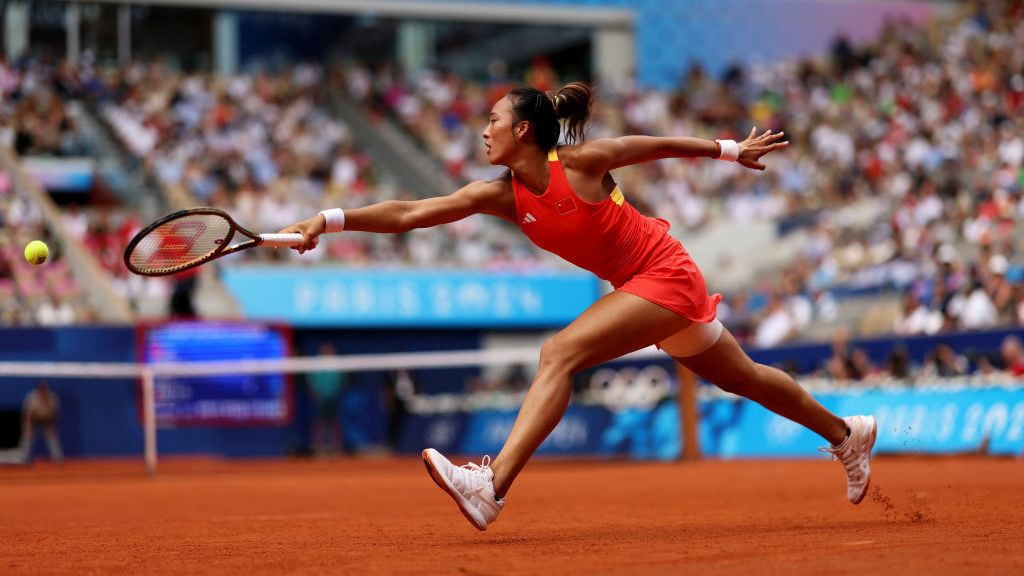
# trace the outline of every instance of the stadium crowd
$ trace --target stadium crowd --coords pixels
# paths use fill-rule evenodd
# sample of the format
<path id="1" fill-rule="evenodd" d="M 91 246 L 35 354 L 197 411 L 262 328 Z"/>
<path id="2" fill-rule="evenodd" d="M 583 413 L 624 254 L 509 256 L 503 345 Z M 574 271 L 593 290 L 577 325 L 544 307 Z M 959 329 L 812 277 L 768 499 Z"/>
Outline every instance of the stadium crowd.
<path id="1" fill-rule="evenodd" d="M 52 259 L 60 254 L 61 247 L 44 224 L 41 210 L 28 192 L 16 185 L 16 178 L 0 169 L 0 325 L 36 325 L 51 326 L 90 322 L 95 319 L 94 311 L 81 297 L 81 288 L 71 273 L 67 262 L 57 257 L 49 266 L 35 267 L 25 261 L 21 248 L 34 239 L 42 239 L 49 245 Z M 20 156 L 39 156 L 62 157 L 82 154 L 87 149 L 75 126 L 75 118 L 66 106 L 72 72 L 65 66 L 52 69 L 34 64 L 20 68 L 10 65 L 0 54 L 0 143 Z"/>
<path id="2" fill-rule="evenodd" d="M 887 356 L 880 362 L 874 362 L 864 348 L 857 345 L 846 331 L 839 330 L 831 340 L 831 353 L 813 373 L 816 378 L 833 383 L 838 382 L 878 384 L 890 381 L 898 381 L 905 384 L 933 381 L 937 378 L 963 377 L 977 383 L 1006 382 L 1024 376 L 1024 348 L 1019 337 L 1011 334 L 1003 337 L 1000 343 L 994 350 L 974 349 L 959 351 L 948 343 L 939 341 L 919 358 L 913 358 L 905 345 L 897 344 L 890 349 Z"/>
<path id="3" fill-rule="evenodd" d="M 771 159 L 771 169 L 758 175 L 720 162 L 662 161 L 617 172 L 631 203 L 671 221 L 683 240 L 716 220 L 779 222 L 780 231 L 808 235 L 799 256 L 780 271 L 766 271 L 754 286 L 727 296 L 721 316 L 744 341 L 765 348 L 799 336 L 812 322 L 835 316 L 837 301 L 851 294 L 901 293 L 901 307 L 871 316 L 874 324 L 855 329 L 911 335 L 1024 323 L 1024 263 L 1016 242 L 1017 221 L 1024 212 L 1024 48 L 1024 23 L 1017 3 L 970 2 L 957 19 L 924 29 L 893 21 L 876 43 L 856 47 L 838 39 L 829 57 L 728 71 L 717 81 L 695 66 L 673 91 L 631 88 L 600 92 L 589 137 L 636 133 L 741 138 L 749 124 L 785 131 L 793 145 Z M 329 96 L 337 87 L 373 115 L 389 115 L 419 140 L 451 176 L 464 181 L 496 175 L 480 155 L 479 136 L 491 103 L 517 81 L 500 61 L 493 64 L 485 81 L 474 81 L 436 70 L 406 78 L 395 65 L 344 64 L 326 71 L 306 63 L 280 73 L 249 73 L 228 77 L 182 72 L 158 60 L 118 68 L 25 67 L 0 61 L 0 90 L 6 95 L 0 117 L 0 136 L 22 154 L 58 154 L 77 147 L 73 118 L 61 110 L 63 98 L 88 98 L 124 145 L 164 187 L 182 192 L 191 202 L 224 208 L 250 228 L 274 230 L 326 206 L 354 206 L 408 196 L 358 148 L 347 125 L 331 112 Z M 440 228 L 395 236 L 343 233 L 303 259 L 343 260 L 347 265 L 400 263 L 526 269 L 560 265 L 521 238 L 475 218 Z M 141 222 L 131 211 L 68 207 L 68 226 L 100 258 L 125 296 L 169 288 L 130 277 L 120 264 L 121 249 Z M 557 73 L 545 59 L 536 59 L 522 78 L 544 89 L 558 86 Z M 846 216 L 848 207 L 875 206 L 880 216 L 864 223 Z M 291 258 L 289 251 L 255 251 L 248 257 Z"/>
<path id="4" fill-rule="evenodd" d="M 813 320 L 834 314 L 836 299 L 852 293 L 896 290 L 905 293 L 906 305 L 872 329 L 906 335 L 1024 323 L 1024 270 L 1014 235 L 1024 210 L 1024 22 L 1019 2 L 970 2 L 956 19 L 923 29 L 904 22 L 891 22 L 877 43 L 856 47 L 839 38 L 826 59 L 789 61 L 750 69 L 732 68 L 717 81 L 695 66 L 674 92 L 633 88 L 600 93 L 590 137 L 633 133 L 742 138 L 750 124 L 785 132 L 793 145 L 770 160 L 770 170 L 760 175 L 721 163 L 663 161 L 623 170 L 616 174 L 634 205 L 671 221 L 683 240 L 718 217 L 739 223 L 768 219 L 787 232 L 802 228 L 810 238 L 797 260 L 750 289 L 728 297 L 722 315 L 746 341 L 768 347 L 799 335 Z M 490 105 L 513 84 L 498 61 L 486 81 L 474 82 L 440 70 L 406 77 L 391 63 L 372 67 L 352 63 L 343 70 L 349 96 L 397 120 L 437 157 L 449 174 L 465 181 L 494 175 L 477 145 Z M 556 88 L 560 81 L 547 63 L 539 59 L 525 74 L 542 88 Z M 864 225 L 847 217 L 844 207 L 879 206 L 881 216 Z"/>
<path id="5" fill-rule="evenodd" d="M 8 174 L 0 170 L 0 325 L 36 325 L 51 326 L 90 322 L 95 318 L 92 308 L 83 300 L 81 288 L 71 273 L 67 262 L 59 258 L 47 266 L 33 266 L 25 261 L 21 248 L 33 239 L 42 239 L 50 246 L 52 260 L 59 255 L 60 244 L 45 229 L 38 206 L 24 194 L 17 190 Z"/>
<path id="6" fill-rule="evenodd" d="M 323 208 L 343 205 L 350 208 L 388 199 L 411 198 L 356 145 L 349 127 L 331 112 L 321 67 L 305 63 L 282 73 L 240 74 L 229 78 L 172 72 L 158 62 L 137 66 L 120 74 L 123 91 L 105 103 L 103 115 L 130 151 L 141 159 L 164 186 L 183 190 L 195 203 L 223 208 L 250 229 L 277 230 Z M 483 267 L 508 252 L 501 246 L 491 246 L 484 227 L 465 222 L 430 230 L 420 230 L 397 236 L 352 233 L 330 238 L 323 248 L 303 257 L 303 261 L 326 259 L 343 261 L 350 265 L 370 264 L 459 265 Z M 294 257 L 286 251 L 249 253 L 248 258 Z"/>

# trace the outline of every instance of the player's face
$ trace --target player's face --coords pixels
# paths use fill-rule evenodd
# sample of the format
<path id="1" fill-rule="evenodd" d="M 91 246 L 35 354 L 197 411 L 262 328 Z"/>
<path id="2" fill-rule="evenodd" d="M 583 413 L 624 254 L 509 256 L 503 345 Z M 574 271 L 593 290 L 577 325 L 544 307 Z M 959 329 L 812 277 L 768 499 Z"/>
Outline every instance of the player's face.
<path id="1" fill-rule="evenodd" d="M 515 122 L 510 100 L 503 98 L 495 104 L 490 113 L 487 126 L 482 134 L 488 160 L 493 165 L 501 165 L 505 163 L 518 144 L 518 139 L 515 134 L 516 129 L 525 130 L 525 126 L 517 126 L 517 124 L 525 124 L 525 122 Z"/>

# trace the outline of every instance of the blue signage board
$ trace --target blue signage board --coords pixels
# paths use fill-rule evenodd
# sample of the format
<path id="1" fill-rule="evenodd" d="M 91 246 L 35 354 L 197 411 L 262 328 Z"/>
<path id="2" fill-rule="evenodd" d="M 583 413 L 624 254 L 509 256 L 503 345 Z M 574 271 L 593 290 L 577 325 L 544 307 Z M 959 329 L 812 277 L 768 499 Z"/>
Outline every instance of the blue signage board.
<path id="1" fill-rule="evenodd" d="M 570 405 L 562 419 L 536 453 L 542 455 L 575 455 L 626 456 L 636 459 L 674 460 L 681 454 L 678 406 L 673 402 L 667 402 L 652 408 L 611 410 L 601 406 Z M 517 410 L 491 410 L 468 413 L 464 412 L 432 415 L 409 415 L 404 423 L 398 450 L 409 453 L 416 453 L 427 447 L 433 447 L 445 453 L 473 455 L 496 454 L 500 451 L 517 415 Z"/>
<path id="2" fill-rule="evenodd" d="M 1024 387 L 981 387 L 962 385 L 956 386 L 880 389 L 851 389 L 840 392 L 819 393 L 814 396 L 827 408 L 839 415 L 873 414 L 878 422 L 878 434 L 875 449 L 876 453 L 921 453 L 936 454 L 981 453 L 1004 455 L 1020 455 L 1024 449 Z M 816 434 L 751 402 L 744 400 L 717 399 L 701 404 L 701 446 L 704 453 L 724 457 L 795 457 L 816 455 L 816 447 L 826 444 Z"/>
<path id="3" fill-rule="evenodd" d="M 982 453 L 998 455 L 1019 455 L 1024 453 L 1024 387 L 953 387 L 845 390 L 814 395 L 827 408 L 840 415 L 873 414 L 878 422 L 876 454 L 937 454 Z M 615 455 L 643 459 L 674 459 L 682 452 L 679 415 L 674 392 L 653 406 L 585 406 L 574 403 L 537 453 L 557 455 Z M 822 457 L 817 448 L 827 443 L 811 431 L 748 400 L 736 398 L 715 398 L 700 402 L 700 448 L 705 456 L 723 458 L 805 458 Z M 400 451 L 417 452 L 428 445 L 450 453 L 475 455 L 498 452 L 511 429 L 518 410 L 510 409 L 408 416 L 399 445 Z"/>
<path id="4" fill-rule="evenodd" d="M 70 158 L 26 157 L 22 162 L 24 168 L 33 179 L 49 192 L 72 193 L 79 193 L 86 194 L 93 190 L 96 161 L 90 158 L 78 157 Z"/>
<path id="5" fill-rule="evenodd" d="M 600 296 L 600 281 L 589 273 L 572 271 L 517 273 L 456 270 L 380 269 L 351 269 L 338 266 L 296 267 L 233 266 L 222 269 L 224 282 L 240 304 L 247 318 L 264 321 L 284 322 L 301 327 L 395 327 L 560 326 L 572 321 Z"/>

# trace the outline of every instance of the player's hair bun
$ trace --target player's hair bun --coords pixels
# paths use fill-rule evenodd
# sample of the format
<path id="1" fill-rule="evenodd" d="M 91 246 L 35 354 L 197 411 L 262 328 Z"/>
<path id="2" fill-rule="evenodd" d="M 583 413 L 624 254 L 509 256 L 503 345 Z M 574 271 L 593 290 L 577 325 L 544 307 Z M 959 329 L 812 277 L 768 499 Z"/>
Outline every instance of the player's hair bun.
<path id="1" fill-rule="evenodd" d="M 559 120 L 565 119 L 566 143 L 574 144 L 583 140 L 585 125 L 589 119 L 592 94 L 590 87 L 581 82 L 573 82 L 561 88 L 553 94 L 542 92 L 532 87 L 514 88 L 508 95 L 516 121 L 530 121 L 533 125 L 534 135 L 537 146 L 546 151 L 557 145 L 563 127 Z"/>
<path id="2" fill-rule="evenodd" d="M 584 139 L 586 125 L 589 120 L 591 106 L 593 99 L 593 91 L 588 85 L 582 82 L 571 82 L 555 92 L 552 101 L 556 118 L 567 120 L 565 127 L 566 142 L 571 144 L 578 143 Z"/>

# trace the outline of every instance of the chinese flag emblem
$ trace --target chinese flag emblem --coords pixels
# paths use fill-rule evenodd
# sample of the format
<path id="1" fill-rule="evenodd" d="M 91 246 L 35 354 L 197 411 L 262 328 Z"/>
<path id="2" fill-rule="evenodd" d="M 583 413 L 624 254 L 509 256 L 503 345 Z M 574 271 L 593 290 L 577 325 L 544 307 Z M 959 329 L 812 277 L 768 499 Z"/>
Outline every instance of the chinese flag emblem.
<path id="1" fill-rule="evenodd" d="M 567 197 L 556 202 L 555 206 L 557 210 L 560 215 L 564 215 L 568 214 L 577 210 L 577 207 L 575 201 L 572 197 Z"/>

